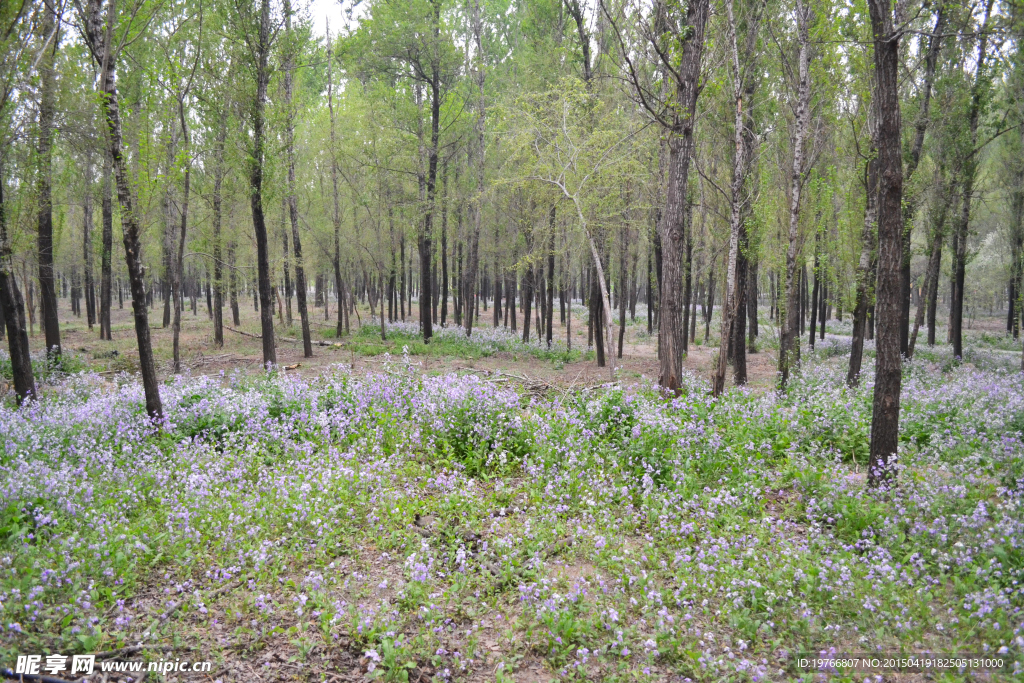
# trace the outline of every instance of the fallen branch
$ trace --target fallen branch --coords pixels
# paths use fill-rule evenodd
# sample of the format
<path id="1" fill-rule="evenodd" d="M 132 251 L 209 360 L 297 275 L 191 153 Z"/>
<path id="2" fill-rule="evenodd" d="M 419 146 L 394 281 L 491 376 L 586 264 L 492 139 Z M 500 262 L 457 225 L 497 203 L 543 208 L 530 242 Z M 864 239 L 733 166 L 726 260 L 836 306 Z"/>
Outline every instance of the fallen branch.
<path id="1" fill-rule="evenodd" d="M 229 326 L 225 325 L 223 327 L 228 330 L 241 335 L 252 338 L 258 339 L 262 339 L 262 335 L 254 334 L 235 329 Z"/>
<path id="2" fill-rule="evenodd" d="M 343 348 L 342 343 L 323 341 L 325 340 L 311 340 L 312 344 L 317 346 Z M 237 334 L 256 339 L 262 339 L 262 335 L 250 333 L 235 329 L 224 324 L 224 328 Z M 276 337 L 277 341 L 297 344 L 302 343 L 302 340 L 288 337 Z"/>

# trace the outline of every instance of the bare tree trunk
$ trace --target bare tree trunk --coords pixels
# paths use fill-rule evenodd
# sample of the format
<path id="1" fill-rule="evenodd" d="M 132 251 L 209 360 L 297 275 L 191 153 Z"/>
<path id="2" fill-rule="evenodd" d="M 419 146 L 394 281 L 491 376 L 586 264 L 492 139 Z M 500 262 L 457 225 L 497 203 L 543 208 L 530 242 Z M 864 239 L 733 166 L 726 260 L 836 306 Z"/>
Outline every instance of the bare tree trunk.
<path id="1" fill-rule="evenodd" d="M 528 262 L 523 284 L 523 295 L 522 305 L 524 313 L 523 335 L 522 340 L 524 344 L 530 342 L 531 310 L 534 288 L 534 272 L 531 258 Z M 531 251 L 531 246 L 529 236 L 527 242 L 527 251 Z M 464 307 L 464 311 L 467 316 L 471 314 L 469 310 Z"/>
<path id="2" fill-rule="evenodd" d="M 866 179 L 865 183 L 866 199 L 861 252 L 856 274 L 857 282 L 853 320 L 851 354 L 847 377 L 847 383 L 851 388 L 859 384 L 863 353 L 863 345 L 867 331 L 866 326 L 868 313 L 874 294 L 873 262 L 877 236 L 877 201 L 879 168 L 875 152 L 877 148 L 877 104 L 872 102 L 869 114 L 869 126 L 871 138 L 871 149 L 865 171 Z"/>
<path id="3" fill-rule="evenodd" d="M 40 84 L 38 157 L 39 163 L 37 198 L 39 207 L 37 241 L 41 315 L 47 355 L 57 357 L 61 356 L 61 344 L 53 263 L 53 227 L 51 190 L 52 184 L 52 139 L 54 124 L 56 79 L 55 59 L 60 41 L 59 28 L 54 29 L 57 22 L 55 2 L 46 2 L 43 15 L 42 32 L 44 36 L 52 35 L 51 43 L 47 45 L 39 63 Z"/>
<path id="4" fill-rule="evenodd" d="M 750 194 L 747 187 L 747 178 L 751 168 L 755 141 L 754 122 L 751 113 L 752 101 L 757 85 L 756 74 L 751 74 L 757 67 L 752 62 L 757 40 L 757 23 L 755 17 L 747 17 L 747 25 L 742 48 L 733 4 L 731 0 L 727 4 L 731 45 L 734 110 L 734 152 L 731 196 L 730 236 L 725 295 L 722 312 L 722 328 L 718 361 L 712 384 L 713 395 L 718 396 L 724 391 L 726 369 L 729 358 L 729 348 L 731 343 L 736 384 L 744 384 L 746 380 L 746 362 L 744 336 L 741 329 L 737 334 L 739 319 L 745 314 L 747 229 L 746 225 L 751 209 Z"/>
<path id="5" fill-rule="evenodd" d="M 677 394 L 681 391 L 683 351 L 682 307 L 683 264 L 685 245 L 684 211 L 689 167 L 694 144 L 693 131 L 706 24 L 710 9 L 708 0 L 695 0 L 687 5 L 686 24 L 690 30 L 682 46 L 676 82 L 675 105 L 678 113 L 669 134 L 668 180 L 665 209 L 659 227 L 661 248 L 663 253 L 661 286 L 658 299 L 659 313 L 659 345 L 660 355 L 659 384 L 667 391 Z"/>
<path id="6" fill-rule="evenodd" d="M 273 288 L 271 283 L 269 257 L 269 246 L 263 204 L 263 175 L 265 135 L 265 108 L 270 72 L 269 60 L 271 33 L 270 0 L 261 0 L 259 30 L 254 42 L 256 63 L 256 91 L 251 112 L 252 138 L 252 152 L 249 171 L 250 203 L 257 246 L 257 259 L 263 355 L 263 365 L 277 364 L 273 315 Z"/>
<path id="7" fill-rule="evenodd" d="M 785 277 L 785 294 L 782 302 L 783 314 L 780 338 L 779 367 L 780 373 L 780 388 L 785 389 L 791 370 L 799 364 L 800 356 L 799 336 L 800 312 L 797 261 L 800 244 L 799 227 L 801 193 L 807 171 L 804 148 L 810 125 L 810 76 L 809 72 L 810 50 L 809 26 L 812 20 L 811 8 L 805 0 L 797 0 L 796 15 L 799 43 L 797 100 L 795 111 L 796 117 L 793 141 L 793 164 L 791 182 L 788 241 Z"/>
<path id="8" fill-rule="evenodd" d="M 758 325 L 758 273 L 759 269 L 757 260 L 748 260 L 747 293 L 747 314 L 749 330 L 747 345 L 747 354 L 757 353 L 756 340 L 759 334 Z"/>
<path id="9" fill-rule="evenodd" d="M 441 264 L 440 293 L 440 315 L 439 320 L 442 327 L 446 326 L 448 310 L 449 280 L 448 247 L 447 229 L 448 225 L 448 163 L 444 162 L 442 170 L 441 228 L 441 241 L 440 256 Z"/>
<path id="10" fill-rule="evenodd" d="M 229 242 L 228 247 L 229 288 L 229 296 L 233 323 L 236 327 L 240 325 L 240 314 L 238 300 L 237 276 L 235 266 L 235 246 L 234 242 Z"/>
<path id="11" fill-rule="evenodd" d="M 555 256 L 554 252 L 555 248 L 555 227 L 556 207 L 553 203 L 550 210 L 548 258 L 546 323 L 545 327 L 546 343 L 549 350 L 552 346 L 552 335 L 553 319 Z M 620 334 L 620 358 L 621 356 L 621 332 Z"/>
<path id="12" fill-rule="evenodd" d="M 333 66 L 334 55 L 328 26 L 327 33 L 328 70 L 328 99 L 330 122 L 331 160 L 331 169 L 333 200 L 333 213 L 334 245 L 332 261 L 336 290 L 341 291 L 340 247 L 340 235 L 341 223 L 338 181 L 339 170 L 337 161 L 336 138 L 336 126 L 335 111 L 333 105 Z M 392 271 L 388 298 L 389 312 L 392 306 L 392 299 L 391 294 L 394 289 L 394 268 L 392 263 Z M 343 332 L 343 325 L 339 309 L 339 316 L 336 329 L 336 337 L 341 337 Z M 381 308 L 381 323 L 382 339 L 384 339 L 383 302 Z"/>
<path id="13" fill-rule="evenodd" d="M 814 259 L 812 273 L 814 277 L 814 281 L 811 299 L 811 319 L 810 324 L 809 347 L 813 351 L 815 344 L 815 338 L 817 330 L 817 316 L 819 297 L 821 294 L 820 258 L 819 254 L 820 236 L 820 232 L 815 235 L 815 244 Z"/>
<path id="14" fill-rule="evenodd" d="M 174 294 L 174 318 L 172 330 L 173 340 L 173 368 L 176 375 L 181 373 L 180 352 L 181 301 L 180 296 L 183 268 L 184 246 L 185 246 L 190 195 L 191 154 L 190 141 L 184 105 L 184 94 L 179 98 L 179 116 L 182 129 L 184 160 L 185 165 L 181 211 L 181 218 L 176 255 L 172 267 L 172 287 Z M 193 313 L 195 313 L 195 303 L 193 298 Z"/>
<path id="15" fill-rule="evenodd" d="M 901 119 L 899 97 L 899 34 L 895 32 L 889 0 L 867 0 L 874 38 L 875 90 L 878 118 L 878 219 L 879 251 L 875 310 L 877 319 L 876 363 L 868 479 L 871 486 L 882 485 L 894 476 L 894 466 L 897 452 L 902 368 L 900 348 L 900 301 L 903 219 L 902 213 L 903 171 L 901 141 Z"/>
<path id="16" fill-rule="evenodd" d="M 87 323 L 90 331 L 96 321 L 96 314 L 93 272 L 93 250 L 92 245 L 93 223 L 93 204 L 92 200 L 93 170 L 91 154 L 90 152 L 85 160 L 83 181 L 85 188 L 83 199 L 83 246 L 85 299 L 87 315 Z"/>
<path id="17" fill-rule="evenodd" d="M 617 357 L 621 359 L 623 354 L 625 320 L 627 308 L 627 299 L 628 297 L 626 292 L 628 279 L 626 258 L 627 254 L 626 241 L 626 235 L 627 229 L 625 223 L 620 229 L 620 255 L 619 278 L 619 302 L 620 315 L 618 341 L 617 353 Z M 548 334 L 548 346 L 550 347 L 551 336 L 549 329 Z M 552 292 L 549 280 L 549 298 Z M 549 326 L 551 318 L 549 313 Z M 553 256 L 552 258 L 552 269 L 553 267 Z"/>
<path id="18" fill-rule="evenodd" d="M 36 397 L 36 390 L 30 356 L 28 335 L 25 322 L 25 304 L 17 284 L 14 271 L 10 238 L 7 231 L 6 210 L 3 193 L 5 184 L 2 166 L 0 164 L 0 302 L 6 327 L 15 393 L 19 405 Z"/>
<path id="19" fill-rule="evenodd" d="M 922 102 L 915 124 L 915 137 L 906 166 L 904 183 L 909 184 L 919 164 L 922 153 L 925 135 L 929 123 L 930 101 L 946 18 L 944 4 L 940 1 L 934 10 L 936 19 L 934 28 L 929 40 L 925 63 L 925 71 L 921 94 Z M 904 196 L 903 215 L 903 228 L 901 262 L 901 353 L 908 358 L 912 355 L 909 344 L 909 326 L 911 279 L 911 246 L 912 230 L 917 207 L 917 193 L 909 192 Z"/>
<path id="20" fill-rule="evenodd" d="M 280 230 L 281 231 L 283 280 L 281 286 L 283 294 L 283 304 L 280 308 L 286 317 L 284 319 L 285 324 L 290 328 L 293 322 L 291 301 L 292 293 L 292 287 L 290 263 L 289 230 L 287 223 L 288 203 L 288 196 L 282 197 Z"/>
<path id="21" fill-rule="evenodd" d="M 164 233 L 162 242 L 163 270 L 161 285 L 163 300 L 163 311 L 162 326 L 166 328 L 172 325 L 172 303 L 173 294 L 172 289 L 174 262 L 174 238 L 176 231 L 176 227 L 173 215 L 173 197 L 172 170 L 175 162 L 177 138 L 177 116 L 172 116 L 168 124 L 167 141 L 165 164 L 165 185 L 162 202 L 164 225 Z"/>
<path id="22" fill-rule="evenodd" d="M 475 139 L 468 147 L 475 156 L 475 197 L 470 204 L 471 216 L 471 232 L 469 246 L 469 261 L 466 276 L 466 292 L 465 301 L 470 304 L 466 311 L 465 327 L 467 336 L 471 336 L 474 317 L 474 297 L 477 293 L 479 262 L 479 243 L 481 228 L 486 163 L 485 148 L 486 113 L 484 56 L 484 46 L 482 41 L 483 23 L 480 5 L 480 0 L 471 0 L 470 5 L 470 17 L 475 45 L 475 61 L 473 77 L 477 87 L 477 115 L 474 124 Z M 432 173 L 436 173 L 436 157 L 437 143 L 436 122 L 432 120 L 433 169 Z M 428 179 L 428 193 L 433 204 L 432 180 Z M 434 111 L 437 105 L 436 100 L 438 96 L 435 88 L 434 95 Z M 435 7 L 439 7 L 439 2 L 435 1 Z"/>
<path id="23" fill-rule="evenodd" d="M 929 302 L 933 300 L 938 283 L 940 273 L 941 251 L 941 245 L 944 235 L 943 224 L 945 220 L 945 215 L 949 202 L 945 199 L 939 199 L 942 206 L 940 217 L 933 228 L 932 240 L 924 287 L 924 292 L 919 303 L 912 334 L 909 340 L 907 357 L 912 359 L 914 352 L 919 331 L 924 318 L 926 308 Z"/>
<path id="24" fill-rule="evenodd" d="M 968 118 L 969 139 L 970 145 L 967 156 L 961 165 L 961 178 L 960 183 L 961 199 L 960 214 L 954 227 L 956 247 L 953 254 L 953 278 L 954 284 L 949 324 L 954 357 L 961 360 L 963 356 L 963 343 L 962 338 L 966 257 L 972 203 L 978 167 L 976 148 L 981 110 L 984 91 L 987 87 L 986 66 L 988 39 L 987 27 L 990 19 L 993 0 L 987 0 L 985 14 L 978 36 L 978 50 Z"/>
<path id="25" fill-rule="evenodd" d="M 301 322 L 304 357 L 308 358 L 313 356 L 306 296 L 307 285 L 305 275 L 300 235 L 298 225 L 298 209 L 295 184 L 294 131 L 294 113 L 292 105 L 292 81 L 294 65 L 293 49 L 289 43 L 287 53 L 284 74 L 285 104 L 287 110 L 286 135 L 288 173 L 288 195 L 287 200 L 291 227 L 294 256 L 296 299 Z M 290 0 L 284 0 L 284 9 L 287 40 L 292 41 L 292 12 Z"/>
<path id="26" fill-rule="evenodd" d="M 112 340 L 111 329 L 111 299 L 112 275 L 111 271 L 112 249 L 112 200 L 111 167 L 109 154 L 104 153 L 104 168 L 101 205 L 102 228 L 101 274 L 99 319 L 100 327 L 100 339 L 105 340 Z"/>
<path id="27" fill-rule="evenodd" d="M 88 0 L 83 21 L 87 43 L 94 58 L 100 67 L 101 91 L 103 97 L 110 155 L 121 211 L 121 219 L 132 300 L 141 371 L 148 415 L 155 420 L 162 419 L 162 408 L 158 387 L 149 329 L 144 271 L 142 261 L 139 223 L 135 211 L 127 163 L 122 154 L 122 138 L 119 105 L 114 76 L 117 55 L 111 54 L 114 25 L 117 17 L 116 0 L 110 0 L 105 31 L 101 14 L 103 0 Z"/>
<path id="28" fill-rule="evenodd" d="M 227 128 L 228 106 L 222 108 L 215 140 L 214 159 L 214 181 L 212 201 L 213 247 L 214 274 L 213 291 L 214 298 L 213 307 L 214 341 L 216 346 L 223 347 L 223 280 L 221 255 L 222 243 L 222 184 L 225 173 L 224 157 Z M 232 304 L 237 307 L 234 295 L 234 274 L 232 269 Z"/>

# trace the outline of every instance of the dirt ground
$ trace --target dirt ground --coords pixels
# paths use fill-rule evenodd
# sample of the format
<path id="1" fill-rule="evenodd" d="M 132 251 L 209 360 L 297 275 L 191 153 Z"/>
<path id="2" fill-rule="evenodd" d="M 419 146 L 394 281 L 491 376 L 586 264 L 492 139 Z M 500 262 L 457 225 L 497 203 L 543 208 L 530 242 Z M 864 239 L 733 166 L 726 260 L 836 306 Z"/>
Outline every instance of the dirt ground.
<path id="1" fill-rule="evenodd" d="M 254 335 L 259 335 L 259 317 L 251 305 L 240 307 L 240 327 L 232 326 L 230 308 L 225 308 L 224 346 L 214 345 L 212 322 L 208 316 L 204 301 L 200 301 L 195 315 L 188 309 L 183 312 L 180 342 L 182 361 L 188 373 L 210 375 L 241 369 L 246 372 L 259 370 L 262 359 L 261 341 Z M 478 372 L 512 374 L 560 387 L 590 386 L 612 380 L 609 369 L 598 367 L 594 360 L 560 363 L 501 352 L 488 357 L 473 359 L 446 356 L 414 355 L 411 361 L 430 373 L 465 370 Z M 129 303 L 112 311 L 112 341 L 100 341 L 98 324 L 90 331 L 84 317 L 72 316 L 66 299 L 59 302 L 63 347 L 75 352 L 96 371 L 114 373 L 123 369 L 132 370 L 138 358 L 133 320 Z M 364 356 L 350 348 L 351 336 L 334 339 L 334 324 L 324 320 L 322 308 L 313 314 L 311 338 L 342 346 L 314 346 L 312 358 L 303 358 L 297 311 L 291 328 L 283 324 L 275 317 L 278 363 L 283 366 L 299 365 L 293 371 L 305 374 L 316 374 L 328 366 L 343 363 L 352 367 L 357 374 L 377 371 L 385 361 L 384 356 Z M 638 314 L 637 325 L 628 325 L 622 358 L 616 360 L 617 379 L 629 383 L 658 378 L 657 347 L 650 338 L 638 339 L 637 332 L 646 329 Z M 160 302 L 150 310 L 151 333 L 161 379 L 171 373 L 172 343 L 171 327 L 162 327 L 162 306 Z M 775 381 L 776 352 L 770 350 L 748 355 L 749 383 L 755 387 L 768 387 Z M 692 343 L 683 366 L 701 377 L 710 376 L 713 358 L 717 353 L 717 341 L 713 348 Z M 585 323 L 574 318 L 573 349 L 585 349 L 587 344 Z M 30 342 L 33 352 L 41 351 L 44 340 L 37 320 Z M 565 327 L 556 320 L 553 337 L 565 340 Z M 360 309 L 359 318 L 369 325 L 369 310 Z M 484 329 L 489 328 L 489 315 L 481 314 Z M 350 320 L 354 329 L 360 322 L 354 314 Z M 697 341 L 702 342 L 703 330 L 699 328 Z M 416 321 L 416 316 L 408 315 L 405 320 Z"/>
<path id="2" fill-rule="evenodd" d="M 239 327 L 232 326 L 230 309 L 225 307 L 224 347 L 214 345 L 212 323 L 203 300 L 199 300 L 195 315 L 188 306 L 182 316 L 181 348 L 184 370 L 193 374 L 213 375 L 230 371 L 257 372 L 262 363 L 259 316 L 249 301 L 241 302 Z M 598 367 L 594 360 L 560 363 L 502 352 L 476 359 L 434 355 L 415 355 L 411 361 L 427 372 L 471 371 L 508 374 L 562 388 L 589 386 L 611 381 L 610 369 Z M 334 323 L 325 319 L 322 307 L 311 312 L 312 339 L 326 341 L 332 346 L 314 346 L 312 358 L 303 358 L 297 310 L 291 327 L 275 316 L 278 363 L 292 371 L 311 376 L 338 362 L 350 366 L 357 375 L 377 371 L 386 360 L 383 355 L 365 356 L 352 349 L 352 335 L 334 339 Z M 62 298 L 59 303 L 63 347 L 76 352 L 95 371 L 112 374 L 137 368 L 137 347 L 129 300 L 112 311 L 113 341 L 99 341 L 97 325 L 90 331 L 84 316 L 72 316 L 68 300 Z M 628 383 L 656 380 L 658 369 L 655 341 L 645 335 L 644 317 L 638 314 L 636 323 L 628 325 L 622 358 L 616 360 L 617 380 Z M 163 304 L 159 300 L 150 311 L 151 333 L 161 379 L 172 373 L 172 339 L 170 326 L 162 327 Z M 711 346 L 703 346 L 703 324 L 698 325 L 696 345 L 692 342 L 683 366 L 700 377 L 709 378 L 717 349 L 716 319 L 712 325 Z M 764 349 L 748 354 L 748 382 L 756 390 L 774 386 L 778 358 L 774 349 Z M 966 323 L 971 332 L 1004 333 L 1005 316 L 969 317 Z M 587 348 L 586 324 L 577 317 L 572 321 L 574 350 Z M 33 352 L 40 352 L 45 342 L 37 319 L 30 340 Z M 360 323 L 370 324 L 369 310 L 361 306 L 358 315 L 350 316 L 353 334 Z M 764 321 L 767 311 L 761 311 L 761 325 L 767 336 L 775 336 L 770 321 Z M 565 340 L 565 326 L 555 321 L 554 338 Z M 481 313 L 482 329 L 489 329 L 490 313 Z M 405 320 L 416 321 L 416 316 L 410 313 Z M 730 369 L 727 384 L 733 383 Z"/>

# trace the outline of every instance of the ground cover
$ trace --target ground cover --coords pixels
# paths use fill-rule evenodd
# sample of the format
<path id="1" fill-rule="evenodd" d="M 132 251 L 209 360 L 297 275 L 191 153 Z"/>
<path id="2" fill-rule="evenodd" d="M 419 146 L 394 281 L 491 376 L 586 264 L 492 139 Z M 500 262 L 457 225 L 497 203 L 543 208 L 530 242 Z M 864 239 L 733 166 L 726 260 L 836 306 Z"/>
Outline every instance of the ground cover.
<path id="1" fill-rule="evenodd" d="M 163 386 L 166 422 L 154 427 L 144 417 L 141 387 L 128 376 L 69 375 L 38 404 L 0 409 L 0 603 L 4 662 L 20 652 L 107 652 L 142 644 L 139 657 L 197 656 L 216 662 L 211 675 L 170 674 L 167 680 L 791 680 L 812 675 L 798 666 L 799 652 L 973 652 L 1004 656 L 1008 679 L 1021 649 L 1024 564 L 1024 392 L 1019 373 L 921 358 L 905 369 L 899 487 L 879 494 L 864 489 L 871 386 L 848 390 L 842 357 L 824 345 L 808 361 L 787 395 L 741 389 L 712 401 L 702 381 L 691 377 L 682 396 L 668 402 L 643 383 L 576 390 L 525 388 L 504 376 L 419 372 L 411 357 L 388 357 L 376 373 L 358 376 L 341 364 L 313 378 L 276 373 L 175 378 Z M 963 674 L 947 672 L 935 680 L 962 680 Z"/>

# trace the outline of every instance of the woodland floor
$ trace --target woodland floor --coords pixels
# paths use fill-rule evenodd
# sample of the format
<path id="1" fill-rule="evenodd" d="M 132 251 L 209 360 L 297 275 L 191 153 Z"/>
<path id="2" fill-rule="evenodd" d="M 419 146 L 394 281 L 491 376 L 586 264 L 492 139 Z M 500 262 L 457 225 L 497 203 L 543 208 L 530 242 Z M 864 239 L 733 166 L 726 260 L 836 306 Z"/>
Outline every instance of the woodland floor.
<path id="1" fill-rule="evenodd" d="M 435 372 L 467 369 L 517 374 L 562 387 L 591 385 L 609 381 L 609 369 L 597 367 L 592 353 L 569 362 L 555 363 L 501 350 L 489 356 L 470 358 L 432 353 L 413 359 L 424 371 Z M 212 323 L 201 301 L 195 316 L 188 309 L 183 313 L 180 343 L 183 365 L 193 374 L 209 375 L 231 370 L 258 371 L 263 357 L 260 339 L 224 329 L 224 346 L 218 349 L 213 342 Z M 61 301 L 62 344 L 79 354 L 91 370 L 110 373 L 133 368 L 138 356 L 130 304 L 112 311 L 112 342 L 98 340 L 98 326 L 90 331 L 84 317 L 71 315 L 65 300 Z M 335 324 L 324 322 L 322 309 L 317 310 L 311 322 L 311 339 L 341 344 L 339 348 L 314 346 L 314 358 L 303 358 L 301 343 L 281 341 L 280 336 L 295 340 L 302 339 L 296 311 L 292 326 L 286 326 L 275 316 L 279 366 L 301 365 L 294 370 L 304 375 L 316 374 L 324 368 L 341 362 L 351 366 L 356 374 L 376 371 L 385 361 L 382 354 L 368 355 L 360 352 L 350 337 L 334 338 Z M 622 358 L 616 360 L 620 379 L 629 382 L 644 377 L 657 379 L 658 367 L 656 346 L 646 334 L 646 314 L 638 310 L 637 319 L 628 321 Z M 717 316 L 711 325 L 711 346 L 704 346 L 703 319 L 699 318 L 696 339 L 684 360 L 684 368 L 701 377 L 709 376 L 718 347 Z M 150 310 L 151 333 L 160 376 L 171 374 L 171 328 L 161 326 L 161 304 Z M 748 355 L 748 381 L 752 387 L 762 388 L 774 385 L 777 359 L 775 349 L 768 348 Z M 260 318 L 251 306 L 240 306 L 240 327 L 231 326 L 230 310 L 225 307 L 225 319 L 228 326 L 254 336 L 260 334 Z M 573 320 L 573 349 L 587 348 L 586 326 L 577 318 Z M 29 344 L 35 354 L 43 349 L 43 336 L 36 325 Z M 555 316 L 553 338 L 564 342 L 566 329 Z M 998 329 L 999 317 L 979 321 L 979 325 Z M 392 356 L 401 355 L 401 341 L 388 344 Z M 490 329 L 491 311 L 480 313 L 484 329 Z M 364 307 L 359 314 L 369 325 L 369 312 Z M 772 324 L 761 322 L 771 336 L 776 332 Z M 419 318 L 410 312 L 405 319 L 413 323 Z M 110 359 L 111 351 L 116 351 L 121 359 Z M 359 324 L 355 316 L 351 317 L 352 328 Z M 522 333 L 521 311 L 517 330 Z"/>
<path id="2" fill-rule="evenodd" d="M 0 404 L 0 565 L 10 570 L 0 575 L 0 668 L 16 653 L 102 652 L 108 660 L 212 660 L 211 673 L 150 675 L 146 682 L 519 681 L 909 681 L 1012 680 L 1024 646 L 1024 389 L 1019 377 L 1020 343 L 1005 338 L 1003 317 L 971 320 L 969 358 L 954 364 L 942 348 L 924 349 L 906 372 L 901 440 L 908 485 L 878 497 L 866 491 L 864 476 L 871 388 L 847 389 L 843 380 L 850 322 L 833 322 L 785 398 L 775 394 L 775 330 L 762 311 L 760 350 L 749 357 L 750 388 L 714 401 L 705 392 L 718 338 L 703 346 L 703 323 L 684 365 L 692 374 L 682 398 L 669 404 L 644 386 L 657 375 L 656 350 L 646 334 L 646 312 L 628 326 L 616 389 L 591 355 L 418 344 L 396 327 L 386 344 L 367 329 L 338 339 L 316 311 L 314 358 L 303 359 L 300 343 L 278 343 L 279 374 L 262 371 L 260 340 L 225 329 L 224 348 L 213 346 L 211 322 L 201 301 L 197 315 L 185 312 L 181 342 L 187 378 L 175 381 L 170 374 L 170 329 L 152 328 L 169 427 L 154 430 L 138 413 L 139 389 L 129 378 L 138 355 L 128 307 L 113 310 L 113 342 L 100 342 L 79 317 L 61 315 L 63 343 L 88 373 L 49 389 L 31 414 Z M 1002 653 L 1004 672 L 859 673 L 803 670 L 794 663 L 795 652 L 889 652 Z M 251 306 L 243 306 L 241 332 L 257 335 L 260 321 Z M 577 306 L 573 349 L 587 347 Z M 129 681 L 129 674 L 91 676 L 88 683 Z M 295 324 L 277 334 L 297 339 Z M 32 350 L 42 350 L 37 326 Z"/>

